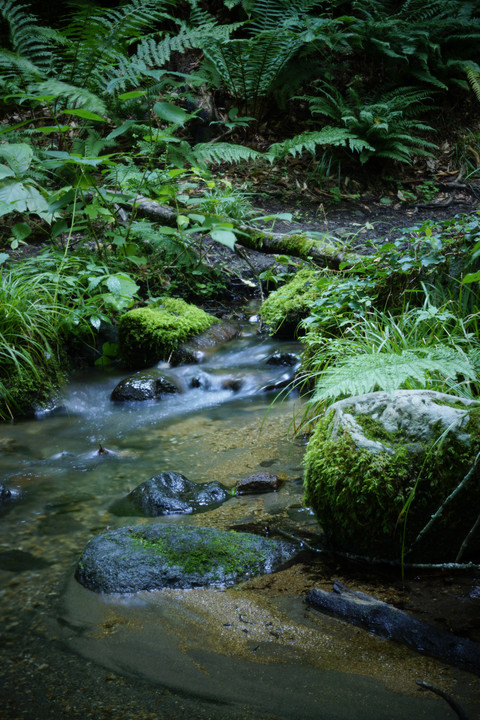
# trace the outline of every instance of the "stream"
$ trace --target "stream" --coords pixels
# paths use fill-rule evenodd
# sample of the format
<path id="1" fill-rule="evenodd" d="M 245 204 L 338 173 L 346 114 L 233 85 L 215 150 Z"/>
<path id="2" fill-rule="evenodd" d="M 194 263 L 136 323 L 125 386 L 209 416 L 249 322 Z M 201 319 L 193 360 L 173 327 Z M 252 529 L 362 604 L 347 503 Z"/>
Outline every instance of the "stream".
<path id="1" fill-rule="evenodd" d="M 12 499 L 0 506 L 0 719 L 52 720 L 58 718 L 138 720 L 171 719 L 357 720 L 450 719 L 456 715 L 441 697 L 417 689 L 416 680 L 428 681 L 450 693 L 475 717 L 480 716 L 480 679 L 306 608 L 303 590 L 315 584 L 315 575 L 306 555 L 278 572 L 228 589 L 166 590 L 123 596 L 94 594 L 77 583 L 72 576 L 81 551 L 92 537 L 112 527 L 158 522 L 273 533 L 279 527 L 297 537 L 313 537 L 319 532 L 316 520 L 303 504 L 302 469 L 303 443 L 292 436 L 292 420 L 301 410 L 301 400 L 292 393 L 274 404 L 275 392 L 264 390 L 285 380 L 286 367 L 265 362 L 275 352 L 299 353 L 299 345 L 277 341 L 261 334 L 255 320 L 240 322 L 240 334 L 196 365 L 171 369 L 188 392 L 156 401 L 113 403 L 109 395 L 125 374 L 116 369 L 92 369 L 76 375 L 65 389 L 61 407 L 32 419 L 0 426 L 0 482 L 13 492 Z M 217 480 L 232 489 L 240 479 L 259 471 L 278 475 L 283 483 L 277 493 L 233 497 L 219 507 L 204 513 L 156 518 L 118 517 L 111 512 L 112 504 L 154 474 L 176 471 L 197 482 Z M 202 381 L 191 387 L 193 375 Z"/>

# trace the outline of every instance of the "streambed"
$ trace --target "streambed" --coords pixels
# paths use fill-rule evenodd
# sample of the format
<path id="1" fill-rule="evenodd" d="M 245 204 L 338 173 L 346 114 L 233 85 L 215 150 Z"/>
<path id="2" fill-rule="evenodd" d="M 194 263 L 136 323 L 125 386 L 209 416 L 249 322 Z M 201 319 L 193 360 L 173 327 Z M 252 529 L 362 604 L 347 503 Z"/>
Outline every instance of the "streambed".
<path id="1" fill-rule="evenodd" d="M 244 322 L 238 339 L 231 341 L 199 366 L 210 382 L 174 398 L 130 404 L 111 403 L 109 394 L 122 376 L 118 371 L 90 371 L 73 379 L 65 391 L 62 409 L 35 419 L 2 426 L 0 445 L 1 482 L 18 494 L 0 517 L 0 588 L 2 637 L 0 663 L 3 684 L 0 698 L 1 720 L 57 718 L 136 719 L 165 718 L 258 718 L 283 720 L 387 718 L 391 719 L 452 718 L 452 711 L 441 698 L 417 691 L 416 679 L 430 682 L 451 693 L 472 713 L 480 712 L 480 679 L 306 609 L 303 599 L 305 590 L 339 570 L 312 557 L 300 556 L 299 561 L 277 573 L 225 590 L 160 591 L 124 597 L 99 595 L 84 589 L 73 578 L 74 567 L 85 544 L 98 532 L 128 524 L 160 522 L 223 528 L 252 529 L 273 535 L 277 527 L 303 538 L 318 533 L 316 521 L 302 503 L 302 443 L 291 438 L 292 419 L 302 406 L 293 394 L 272 406 L 273 394 L 262 392 L 263 387 L 281 380 L 286 368 L 265 364 L 274 351 L 296 352 L 297 346 L 261 336 L 255 323 Z M 216 509 L 201 514 L 151 519 L 116 517 L 110 510 L 113 502 L 153 475 L 165 471 L 180 472 L 195 482 L 217 480 L 232 488 L 241 478 L 262 470 L 281 476 L 281 491 L 265 495 L 234 497 Z M 224 387 L 223 379 L 233 377 L 242 379 L 238 392 Z M 184 377 L 194 369 L 177 368 Z"/>

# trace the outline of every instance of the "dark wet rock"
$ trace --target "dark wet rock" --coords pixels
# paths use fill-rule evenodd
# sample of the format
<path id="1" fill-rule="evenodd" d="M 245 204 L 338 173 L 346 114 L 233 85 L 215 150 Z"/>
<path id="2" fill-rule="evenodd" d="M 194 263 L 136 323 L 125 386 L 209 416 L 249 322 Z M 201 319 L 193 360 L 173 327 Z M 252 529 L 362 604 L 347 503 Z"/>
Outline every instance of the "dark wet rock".
<path id="1" fill-rule="evenodd" d="M 111 509 L 116 515 L 135 515 L 140 513 L 147 516 L 156 516 L 172 514 L 188 514 L 206 510 L 218 506 L 230 497 L 227 488 L 215 481 L 204 483 L 197 483 L 189 480 L 179 473 L 167 472 L 152 477 L 138 486 L 123 499 L 114 504 Z"/>
<path id="2" fill-rule="evenodd" d="M 178 393 L 180 390 L 173 382 L 158 370 L 153 369 L 149 371 L 141 371 L 121 380 L 114 389 L 111 394 L 111 400 L 117 402 L 140 401 L 156 399 L 161 399 L 163 396 Z"/>
<path id="3" fill-rule="evenodd" d="M 238 392 L 242 387 L 244 383 L 244 380 L 240 378 L 228 378 L 222 381 L 222 388 L 231 390 L 234 392 Z"/>
<path id="4" fill-rule="evenodd" d="M 222 587 L 231 585 L 248 578 L 272 572 L 296 555 L 298 550 L 294 545 L 250 534 L 195 527 L 157 523 L 149 526 L 124 527 L 109 531 L 94 538 L 85 548 L 76 569 L 75 578 L 89 590 L 105 593 L 128 593 L 165 588 Z"/>
<path id="5" fill-rule="evenodd" d="M 293 389 L 292 383 L 294 382 L 296 374 L 296 370 L 294 368 L 290 368 L 287 372 L 283 373 L 280 377 L 265 385 L 261 388 L 261 392 L 269 392 L 278 391 L 288 387 L 291 384 Z"/>
<path id="6" fill-rule="evenodd" d="M 267 493 L 272 492 L 276 492 L 280 487 L 281 482 L 278 476 L 268 473 L 257 473 L 240 480 L 236 487 L 236 492 L 238 495 Z"/>
<path id="7" fill-rule="evenodd" d="M 12 495 L 11 491 L 7 488 L 4 485 L 0 484 L 0 502 L 6 501 L 11 499 Z"/>
<path id="8" fill-rule="evenodd" d="M 193 363 L 201 361 L 205 355 L 211 352 L 238 335 L 238 328 L 234 325 L 230 323 L 222 321 L 222 322 L 212 325 L 204 332 L 191 338 L 180 345 L 175 354 L 175 361 L 178 363 Z"/>
<path id="9" fill-rule="evenodd" d="M 35 556 L 31 553 L 14 549 L 3 552 L 0 553 L 0 569 L 2 570 L 14 572 L 23 572 L 29 570 L 33 570 L 42 569 L 50 566 L 52 564 L 40 557 Z"/>
<path id="10" fill-rule="evenodd" d="M 288 352 L 275 352 L 268 358 L 267 358 L 266 362 L 268 365 L 279 366 L 277 365 L 290 367 L 299 366 L 301 361 L 299 357 L 296 354 Z"/>

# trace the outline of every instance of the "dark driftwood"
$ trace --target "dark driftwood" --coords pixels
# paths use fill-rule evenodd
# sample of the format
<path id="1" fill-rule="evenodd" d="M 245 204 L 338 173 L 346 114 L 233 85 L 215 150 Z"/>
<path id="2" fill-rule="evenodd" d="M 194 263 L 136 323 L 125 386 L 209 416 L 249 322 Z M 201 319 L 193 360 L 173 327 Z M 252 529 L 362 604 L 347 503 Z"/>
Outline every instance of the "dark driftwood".
<path id="1" fill-rule="evenodd" d="M 317 610 L 360 626 L 383 637 L 400 642 L 419 652 L 456 666 L 461 667 L 480 676 L 480 644 L 433 627 L 414 618 L 400 610 L 363 593 L 350 590 L 339 583 L 335 582 L 331 593 L 315 588 L 308 593 L 307 602 Z"/>

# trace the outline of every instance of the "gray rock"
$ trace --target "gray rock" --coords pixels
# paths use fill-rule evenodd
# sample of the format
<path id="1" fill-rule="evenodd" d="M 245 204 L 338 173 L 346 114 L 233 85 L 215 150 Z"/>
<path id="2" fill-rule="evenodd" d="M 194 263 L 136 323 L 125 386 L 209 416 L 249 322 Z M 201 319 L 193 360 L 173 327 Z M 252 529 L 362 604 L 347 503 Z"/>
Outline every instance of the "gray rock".
<path id="1" fill-rule="evenodd" d="M 181 344 L 177 350 L 173 359 L 176 364 L 181 363 L 193 363 L 201 361 L 206 355 L 238 335 L 238 328 L 227 322 L 223 321 L 212 325 L 206 331 L 198 335 L 194 336 L 184 343 Z"/>
<path id="2" fill-rule="evenodd" d="M 141 401 L 159 399 L 166 395 L 170 395 L 180 392 L 179 387 L 173 383 L 171 379 L 164 374 L 154 369 L 149 371 L 141 371 L 121 380 L 114 389 L 111 394 L 111 400 L 115 402 Z"/>
<path id="3" fill-rule="evenodd" d="M 278 490 L 281 484 L 278 476 L 268 473 L 256 473 L 239 481 L 236 487 L 236 492 L 238 495 L 267 493 L 279 491 Z"/>
<path id="4" fill-rule="evenodd" d="M 294 557 L 298 550 L 294 545 L 245 533 L 158 523 L 147 526 L 125 527 L 109 531 L 94 538 L 85 548 L 76 569 L 75 578 L 88 589 L 103 593 L 128 593 L 166 588 L 224 587 L 252 577 L 272 572 L 288 560 Z"/>
<path id="5" fill-rule="evenodd" d="M 146 516 L 156 516 L 172 514 L 187 514 L 207 510 L 219 505 L 230 497 L 227 488 L 215 481 L 204 483 L 197 483 L 189 480 L 179 473 L 167 472 L 156 475 L 144 482 L 131 491 L 127 497 L 116 503 L 111 509 L 116 515 L 129 515 L 141 513 Z"/>
<path id="6" fill-rule="evenodd" d="M 328 411 L 334 411 L 334 416 L 331 437 L 336 440 L 346 429 L 358 448 L 364 448 L 376 453 L 384 451 L 392 455 L 394 451 L 389 445 L 368 438 L 361 424 L 358 420 L 358 416 L 365 416 L 378 423 L 390 434 L 401 434 L 405 439 L 415 443 L 427 441 L 438 435 L 439 427 L 454 434 L 462 444 L 470 444 L 470 437 L 465 431 L 469 418 L 468 407 L 480 407 L 476 402 L 433 391 L 423 390 L 397 390 L 391 395 L 385 392 L 375 392 L 339 401 L 333 404 Z"/>

